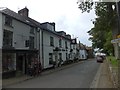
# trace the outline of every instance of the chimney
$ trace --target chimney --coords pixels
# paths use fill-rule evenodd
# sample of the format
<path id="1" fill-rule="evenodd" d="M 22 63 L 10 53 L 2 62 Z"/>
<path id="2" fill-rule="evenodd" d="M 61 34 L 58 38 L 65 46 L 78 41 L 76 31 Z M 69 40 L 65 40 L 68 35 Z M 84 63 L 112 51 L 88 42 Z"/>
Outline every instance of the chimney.
<path id="1" fill-rule="evenodd" d="M 28 17 L 29 11 L 27 8 L 27 7 L 24 8 L 18 11 L 18 15 L 19 13 L 20 15 Z"/>

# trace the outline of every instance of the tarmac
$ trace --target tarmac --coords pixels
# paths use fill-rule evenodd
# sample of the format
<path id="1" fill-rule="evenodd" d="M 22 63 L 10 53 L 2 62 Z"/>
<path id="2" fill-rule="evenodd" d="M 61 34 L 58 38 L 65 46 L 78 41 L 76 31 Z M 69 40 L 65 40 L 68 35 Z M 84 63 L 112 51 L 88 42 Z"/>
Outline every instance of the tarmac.
<path id="1" fill-rule="evenodd" d="M 109 63 L 108 64 L 107 60 L 104 60 L 103 64 L 102 62 L 101 64 L 93 81 L 91 84 L 90 88 L 115 88 L 117 87 L 113 84 L 115 83 L 113 82 L 111 77 L 112 77 L 110 72 Z M 2 87 L 11 85 L 17 83 L 18 83 L 31 79 L 35 78 L 36 77 L 32 77 L 27 75 L 24 75 L 20 77 L 16 77 L 8 79 L 3 79 L 2 82 Z M 85 61 L 80 61 L 78 62 L 77 62 L 63 66 L 53 69 L 43 71 L 40 75 L 41 76 L 42 76 L 52 73 L 59 71 L 63 69 L 68 68 L 81 63 Z"/>
<path id="2" fill-rule="evenodd" d="M 7 79 L 3 79 L 2 82 L 2 87 L 5 88 L 3 87 L 7 86 L 18 83 L 28 80 L 33 79 L 36 77 L 39 77 L 37 76 L 33 77 L 35 76 L 22 75 L 22 76 L 11 78 Z M 38 76 L 42 76 L 50 74 L 64 69 L 67 68 L 68 68 L 81 63 L 85 61 L 78 61 L 80 62 L 75 62 L 71 64 L 66 65 L 59 67 L 58 67 L 54 69 L 51 69 L 45 70 Z"/>

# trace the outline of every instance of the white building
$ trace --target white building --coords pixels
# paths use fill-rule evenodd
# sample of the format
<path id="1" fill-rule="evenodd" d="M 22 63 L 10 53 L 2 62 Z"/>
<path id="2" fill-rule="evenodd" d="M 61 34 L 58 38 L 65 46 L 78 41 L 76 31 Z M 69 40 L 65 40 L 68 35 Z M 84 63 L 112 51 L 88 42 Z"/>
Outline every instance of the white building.
<path id="1" fill-rule="evenodd" d="M 60 64 L 64 63 L 66 60 L 70 60 L 75 59 L 76 55 L 76 41 L 74 42 L 70 42 L 74 40 L 72 40 L 70 35 L 65 33 L 66 32 L 62 31 L 57 32 L 55 29 L 55 23 L 47 23 L 49 22 L 44 23 L 40 23 L 30 18 L 29 17 L 29 11 L 25 6 L 25 8 L 21 10 L 17 13 L 7 8 L 1 8 L 0 11 L 0 22 L 3 22 L 1 23 L 0 24 L 0 49 L 2 49 L 2 53 L 0 57 L 1 59 L 2 57 L 2 62 L 3 68 L 2 68 L 4 76 L 7 77 L 11 77 L 8 75 L 16 75 L 12 73 L 20 74 L 18 73 L 25 74 L 26 74 L 28 65 L 31 64 L 32 61 L 37 58 L 41 63 L 43 69 L 51 67 L 55 65 L 56 67 Z"/>
<path id="2" fill-rule="evenodd" d="M 79 53 L 77 46 L 77 42 L 76 38 L 72 39 L 71 40 L 71 48 L 70 52 L 69 57 L 70 60 L 74 60 L 78 59 L 78 51 Z"/>
<path id="3" fill-rule="evenodd" d="M 4 75 L 2 76 L 7 77 L 9 77 L 9 75 L 16 75 L 12 73 L 19 73 L 26 74 L 28 65 L 34 57 L 38 57 L 38 45 L 37 38 L 38 40 L 37 28 L 35 24 L 31 22 L 33 20 L 29 18 L 28 17 L 28 10 L 29 9 L 25 8 L 21 10 L 17 13 L 14 12 L 7 8 L 4 8 L 0 10 L 0 35 L 0 47 L 2 50 L 2 66 L 3 64 L 2 70 Z M 26 14 L 22 15 L 21 15 L 24 10 Z"/>
<path id="4" fill-rule="evenodd" d="M 42 44 L 43 42 L 42 48 L 42 52 L 43 56 L 42 59 L 44 62 L 44 66 L 43 64 L 44 68 L 54 67 L 53 66 L 56 62 L 56 66 L 58 66 L 58 63 L 59 65 L 61 61 L 61 64 L 68 59 L 67 58 L 67 57 L 70 51 L 70 49 L 71 37 L 66 35 L 67 34 L 61 35 L 63 34 L 63 30 L 62 32 L 56 32 L 55 29 L 55 25 L 54 23 L 50 23 L 46 22 L 47 23 L 42 23 L 43 28 L 42 33 Z"/>
<path id="5" fill-rule="evenodd" d="M 88 56 L 87 49 L 86 51 L 86 46 L 81 43 L 80 44 L 80 48 L 79 53 L 80 57 L 78 58 L 81 60 L 86 60 Z"/>

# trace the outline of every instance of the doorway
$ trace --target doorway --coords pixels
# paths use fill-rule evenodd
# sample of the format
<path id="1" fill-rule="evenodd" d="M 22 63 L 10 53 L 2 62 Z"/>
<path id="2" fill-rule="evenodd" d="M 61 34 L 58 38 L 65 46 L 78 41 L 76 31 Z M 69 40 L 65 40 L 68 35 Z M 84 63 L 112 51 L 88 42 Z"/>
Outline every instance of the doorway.
<path id="1" fill-rule="evenodd" d="M 24 54 L 17 54 L 17 55 L 16 68 L 18 72 L 22 74 L 26 74 L 26 55 Z"/>

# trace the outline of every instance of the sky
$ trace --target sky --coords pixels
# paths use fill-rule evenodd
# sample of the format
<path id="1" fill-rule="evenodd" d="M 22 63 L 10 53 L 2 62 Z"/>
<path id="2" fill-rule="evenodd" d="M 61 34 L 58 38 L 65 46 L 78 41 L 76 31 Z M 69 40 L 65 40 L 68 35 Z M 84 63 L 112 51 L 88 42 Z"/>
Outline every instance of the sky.
<path id="1" fill-rule="evenodd" d="M 79 41 L 84 44 L 88 46 L 91 46 L 92 44 L 92 42 L 88 40 L 90 36 L 88 35 L 90 34 L 86 33 L 94 27 L 91 20 L 92 20 L 96 17 L 95 14 L 94 10 L 93 9 L 90 13 L 84 12 L 86 13 L 81 13 L 80 9 L 78 7 L 77 0 L 0 0 L 0 7 L 6 7 L 16 12 L 21 9 L 25 7 L 27 7 L 29 10 L 29 17 L 41 23 L 46 22 L 55 22 L 56 26 L 56 31 L 64 31 L 72 36 L 72 38 L 77 38 L 77 41 Z"/>

